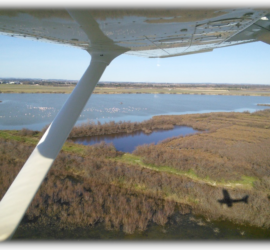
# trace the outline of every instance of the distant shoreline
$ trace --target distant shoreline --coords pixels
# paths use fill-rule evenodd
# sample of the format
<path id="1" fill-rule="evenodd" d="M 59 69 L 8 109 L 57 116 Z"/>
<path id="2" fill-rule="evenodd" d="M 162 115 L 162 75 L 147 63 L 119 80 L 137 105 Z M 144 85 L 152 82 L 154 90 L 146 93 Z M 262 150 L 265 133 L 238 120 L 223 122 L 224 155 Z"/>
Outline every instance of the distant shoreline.
<path id="1" fill-rule="evenodd" d="M 270 106 L 270 104 L 257 104 L 257 106 Z"/>
<path id="2" fill-rule="evenodd" d="M 224 95 L 247 96 L 270 96 L 270 86 L 258 86 L 252 85 L 250 86 L 244 85 L 234 86 L 224 85 L 220 86 L 216 85 L 206 85 L 200 86 L 196 85 L 192 86 L 184 85 L 160 85 L 162 86 L 142 84 L 140 85 L 121 85 L 121 84 L 114 86 L 108 84 L 106 85 L 97 86 L 92 94 L 161 94 L 196 95 Z M 75 85 L 54 86 L 50 85 L 20 85 L 0 84 L 0 93 L 11 94 L 19 93 L 24 94 L 24 93 L 45 94 L 69 94 L 74 90 Z"/>

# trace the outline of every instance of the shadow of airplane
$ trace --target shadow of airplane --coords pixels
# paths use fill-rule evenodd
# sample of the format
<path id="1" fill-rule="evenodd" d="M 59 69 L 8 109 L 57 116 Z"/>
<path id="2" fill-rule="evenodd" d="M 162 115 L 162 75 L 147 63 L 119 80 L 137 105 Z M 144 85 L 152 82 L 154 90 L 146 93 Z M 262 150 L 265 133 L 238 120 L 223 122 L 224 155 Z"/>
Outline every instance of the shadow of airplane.
<path id="1" fill-rule="evenodd" d="M 225 189 L 222 190 L 224 198 L 221 200 L 219 200 L 217 201 L 221 204 L 227 204 L 228 207 L 232 207 L 233 205 L 233 203 L 242 202 L 246 203 L 247 205 L 248 201 L 248 197 L 250 196 L 247 195 L 245 196 L 241 199 L 232 199 L 229 194 L 227 190 Z"/>

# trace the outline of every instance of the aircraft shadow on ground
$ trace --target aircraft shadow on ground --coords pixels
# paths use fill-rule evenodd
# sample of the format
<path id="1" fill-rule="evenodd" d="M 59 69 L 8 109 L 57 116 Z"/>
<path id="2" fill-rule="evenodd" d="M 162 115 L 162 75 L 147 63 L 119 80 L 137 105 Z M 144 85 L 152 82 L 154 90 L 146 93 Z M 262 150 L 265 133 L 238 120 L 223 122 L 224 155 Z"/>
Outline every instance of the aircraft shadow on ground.
<path id="1" fill-rule="evenodd" d="M 248 198 L 249 196 L 247 195 L 245 196 L 241 199 L 232 199 L 229 194 L 229 192 L 225 189 L 223 189 L 222 192 L 223 192 L 223 196 L 224 196 L 222 200 L 218 200 L 218 201 L 222 206 L 222 204 L 226 204 L 228 207 L 232 207 L 233 205 L 233 203 L 243 202 L 247 204 L 248 204 Z"/>

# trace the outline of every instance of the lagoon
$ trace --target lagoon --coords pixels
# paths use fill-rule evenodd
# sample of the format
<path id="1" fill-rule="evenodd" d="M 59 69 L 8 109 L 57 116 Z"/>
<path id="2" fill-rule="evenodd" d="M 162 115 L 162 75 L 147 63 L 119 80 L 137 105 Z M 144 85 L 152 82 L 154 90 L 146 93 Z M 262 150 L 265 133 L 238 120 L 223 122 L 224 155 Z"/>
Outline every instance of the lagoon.
<path id="1" fill-rule="evenodd" d="M 175 126 L 174 129 L 168 130 L 156 130 L 149 134 L 144 133 L 143 131 L 139 131 L 129 134 L 125 133 L 121 133 L 106 135 L 93 136 L 89 137 L 85 137 L 73 139 L 75 143 L 86 145 L 92 145 L 103 141 L 107 143 L 111 143 L 115 146 L 116 150 L 128 153 L 132 153 L 138 145 L 149 144 L 153 143 L 156 144 L 168 138 L 176 136 L 184 136 L 190 134 L 197 133 L 193 128 L 182 126 Z"/>
<path id="2" fill-rule="evenodd" d="M 112 120 L 116 122 L 121 121 L 141 122 L 157 115 L 174 115 L 198 113 L 221 112 L 229 112 L 233 111 L 237 112 L 262 110 L 269 107 L 263 106 L 257 106 L 257 104 L 270 103 L 270 97 L 256 96 L 230 96 L 208 95 L 183 95 L 161 94 L 126 94 L 104 95 L 93 94 L 86 105 L 76 124 L 80 124 L 84 122 L 91 121 L 104 123 Z M 36 130 L 40 130 L 52 121 L 66 101 L 70 94 L 6 94 L 0 93 L 0 100 L 0 130 L 18 130 L 25 128 Z"/>

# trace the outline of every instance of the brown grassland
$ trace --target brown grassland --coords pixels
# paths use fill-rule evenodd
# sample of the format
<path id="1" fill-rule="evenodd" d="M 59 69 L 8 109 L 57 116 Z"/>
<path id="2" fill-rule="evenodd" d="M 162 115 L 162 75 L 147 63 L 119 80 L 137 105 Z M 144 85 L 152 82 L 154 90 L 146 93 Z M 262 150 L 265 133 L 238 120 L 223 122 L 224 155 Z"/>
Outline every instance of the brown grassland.
<path id="1" fill-rule="evenodd" d="M 211 220 L 229 220 L 237 223 L 269 228 L 270 222 L 270 109 L 253 113 L 218 113 L 166 116 L 158 116 L 141 123 L 135 123 L 125 122 L 101 124 L 86 124 L 73 128 L 67 141 L 64 146 L 36 195 L 25 216 L 22 225 L 54 225 L 60 228 L 73 228 L 87 226 L 94 226 L 102 222 L 107 229 L 122 230 L 127 233 L 132 233 L 136 231 L 144 231 L 150 223 L 165 225 L 175 212 L 200 214 Z M 193 135 L 170 138 L 156 145 L 155 144 L 138 146 L 132 155 L 116 151 L 113 145 L 102 143 L 91 146 L 78 145 L 69 140 L 76 137 L 126 132 L 143 131 L 150 133 L 156 129 L 170 129 L 177 125 L 190 126 L 202 132 Z M 20 131 L 0 131 L 0 197 L 2 197 L 38 141 L 42 133 L 24 129 Z M 223 199 L 222 189 L 226 189 L 233 199 L 239 199 L 248 194 L 248 204 L 240 202 L 230 207 L 220 204 L 218 200 Z"/>

